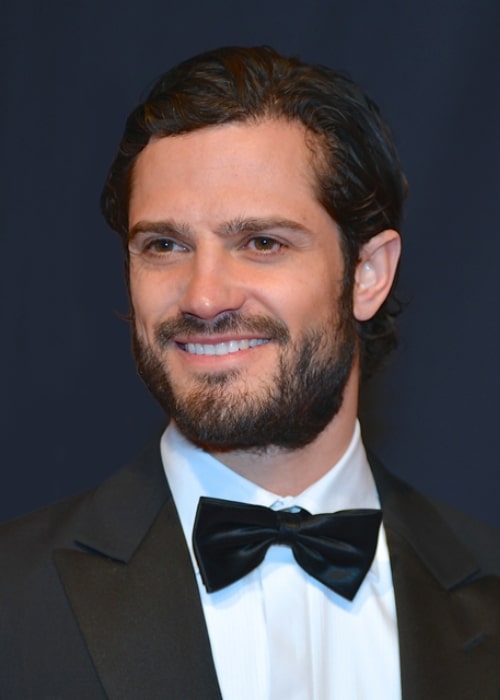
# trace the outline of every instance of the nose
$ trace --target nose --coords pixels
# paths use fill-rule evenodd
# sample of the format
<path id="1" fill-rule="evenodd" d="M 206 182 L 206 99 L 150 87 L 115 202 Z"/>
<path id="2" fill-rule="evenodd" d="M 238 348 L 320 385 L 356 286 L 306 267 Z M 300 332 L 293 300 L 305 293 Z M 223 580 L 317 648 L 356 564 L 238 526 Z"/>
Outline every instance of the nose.
<path id="1" fill-rule="evenodd" d="M 223 253 L 203 255 L 197 252 L 193 255 L 187 270 L 180 301 L 180 313 L 189 314 L 206 320 L 213 319 L 227 311 L 235 311 L 241 309 L 246 297 L 241 279 L 241 273 L 237 261 L 232 259 L 231 252 L 225 251 Z"/>

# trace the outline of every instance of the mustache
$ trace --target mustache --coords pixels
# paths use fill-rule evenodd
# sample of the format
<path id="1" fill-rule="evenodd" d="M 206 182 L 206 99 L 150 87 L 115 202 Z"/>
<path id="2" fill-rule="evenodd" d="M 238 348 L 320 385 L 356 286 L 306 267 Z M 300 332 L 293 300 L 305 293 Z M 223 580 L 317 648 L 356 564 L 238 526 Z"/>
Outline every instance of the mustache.
<path id="1" fill-rule="evenodd" d="M 286 325 L 281 320 L 266 316 L 244 316 L 238 313 L 228 312 L 210 321 L 187 315 L 161 322 L 155 329 L 155 340 L 159 347 L 163 349 L 173 340 L 179 336 L 187 339 L 191 336 L 212 336 L 220 334 L 235 333 L 241 334 L 254 333 L 270 338 L 282 345 L 290 342 L 290 334 Z"/>

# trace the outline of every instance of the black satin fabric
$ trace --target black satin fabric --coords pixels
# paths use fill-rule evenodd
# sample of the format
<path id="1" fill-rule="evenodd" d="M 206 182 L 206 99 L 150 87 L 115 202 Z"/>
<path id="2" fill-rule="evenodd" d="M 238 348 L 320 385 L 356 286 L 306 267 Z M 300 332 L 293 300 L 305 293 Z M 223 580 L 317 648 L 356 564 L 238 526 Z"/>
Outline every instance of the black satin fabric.
<path id="1" fill-rule="evenodd" d="M 372 563 L 376 549 L 382 511 L 369 509 L 347 510 L 331 514 L 312 515 L 304 509 L 275 511 L 265 507 L 202 497 L 199 501 L 193 534 L 194 550 L 205 587 L 209 593 L 219 590 L 248 574 L 262 562 L 269 547 L 274 544 L 290 546 L 297 562 L 306 572 L 349 601 L 353 599 Z"/>

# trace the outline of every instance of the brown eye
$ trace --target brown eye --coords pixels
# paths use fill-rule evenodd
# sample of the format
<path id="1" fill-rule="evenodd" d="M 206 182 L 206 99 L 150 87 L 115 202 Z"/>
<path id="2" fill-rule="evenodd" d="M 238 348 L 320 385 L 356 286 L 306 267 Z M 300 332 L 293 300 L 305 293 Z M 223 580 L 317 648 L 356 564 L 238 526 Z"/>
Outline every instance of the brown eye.
<path id="1" fill-rule="evenodd" d="M 279 249 L 280 245 L 278 241 L 273 238 L 264 236 L 260 236 L 252 239 L 251 243 L 254 249 L 260 252 L 271 252 Z"/>
<path id="2" fill-rule="evenodd" d="M 172 240 L 168 239 L 156 239 L 149 242 L 145 247 L 149 250 L 156 252 L 171 252 L 174 248 L 174 244 Z"/>

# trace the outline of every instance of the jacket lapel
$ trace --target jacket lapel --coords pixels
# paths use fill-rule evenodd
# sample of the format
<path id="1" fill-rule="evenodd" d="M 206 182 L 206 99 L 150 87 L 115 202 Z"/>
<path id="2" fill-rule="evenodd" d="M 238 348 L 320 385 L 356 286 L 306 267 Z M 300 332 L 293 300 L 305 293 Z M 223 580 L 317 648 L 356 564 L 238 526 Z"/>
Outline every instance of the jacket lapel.
<path id="1" fill-rule="evenodd" d="M 76 548 L 55 551 L 56 565 L 103 686 L 110 700 L 135 700 L 139 698 L 195 698 L 202 700 L 221 700 L 196 582 L 176 511 L 164 477 L 157 443 L 148 449 L 138 463 L 120 473 L 98 488 L 81 515 Z"/>
<path id="2" fill-rule="evenodd" d="M 500 621 L 499 617 L 500 579 L 484 573 L 434 507 L 414 490 L 388 473 L 378 463 L 371 461 L 380 494 L 393 572 L 399 633 L 402 691 L 403 700 L 478 700 L 497 700 L 500 696 Z"/>

